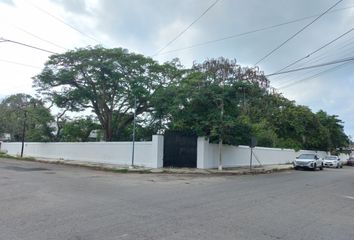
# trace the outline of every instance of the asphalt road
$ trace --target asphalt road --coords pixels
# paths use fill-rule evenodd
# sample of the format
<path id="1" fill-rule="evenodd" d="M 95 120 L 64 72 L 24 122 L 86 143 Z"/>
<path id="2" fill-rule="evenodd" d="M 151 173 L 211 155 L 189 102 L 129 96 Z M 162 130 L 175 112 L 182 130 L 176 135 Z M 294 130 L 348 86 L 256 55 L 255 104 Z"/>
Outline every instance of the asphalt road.
<path id="1" fill-rule="evenodd" d="M 261 239 L 314 240 L 319 239 L 354 240 L 354 167 L 346 167 L 342 169 L 326 169 L 322 171 L 290 171 L 270 174 L 250 176 L 220 176 L 133 174 L 122 174 L 103 172 L 76 167 L 0 159 L 0 240 L 134 240 L 147 239 L 160 240 L 166 239 L 180 240 L 193 239 L 214 240 L 221 239 L 254 240 Z"/>

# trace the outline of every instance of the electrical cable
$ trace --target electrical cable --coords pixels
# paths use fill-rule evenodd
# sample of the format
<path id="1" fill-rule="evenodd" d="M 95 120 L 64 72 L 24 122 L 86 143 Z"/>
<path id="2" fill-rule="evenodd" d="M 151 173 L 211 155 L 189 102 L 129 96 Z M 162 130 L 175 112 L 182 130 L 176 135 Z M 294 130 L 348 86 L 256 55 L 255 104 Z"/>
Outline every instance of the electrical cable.
<path id="1" fill-rule="evenodd" d="M 47 40 L 24 29 L 20 27 L 16 26 L 12 24 L 11 24 L 13 27 L 33 37 L 37 39 L 52 45 L 56 47 L 67 51 L 68 49 L 62 46 L 51 41 Z"/>
<path id="2" fill-rule="evenodd" d="M 43 69 L 40 67 L 36 66 L 23 63 L 12 61 L 4 59 L 0 59 L 0 62 L 4 62 L 6 63 L 18 65 L 22 66 L 27 67 L 38 69 Z"/>
<path id="3" fill-rule="evenodd" d="M 33 7 L 49 16 L 63 24 L 67 26 L 84 36 L 94 41 L 99 44 L 101 43 L 96 39 L 90 35 L 80 30 L 74 26 L 66 22 L 60 18 L 56 16 L 42 8 L 41 8 L 30 1 L 24 1 Z"/>
<path id="4" fill-rule="evenodd" d="M 288 42 L 294 38 L 303 31 L 318 20 L 327 13 L 341 2 L 344 0 L 340 0 L 338 1 L 324 12 L 317 17 L 309 23 L 307 24 L 286 40 L 279 45 L 264 56 L 257 61 L 254 65 L 256 65 L 258 64 L 267 58 L 271 55 L 276 51 L 286 44 Z"/>
<path id="5" fill-rule="evenodd" d="M 349 41 L 344 42 L 344 45 L 339 47 L 335 46 L 316 57 L 314 58 L 309 59 L 309 60 L 302 63 L 297 67 L 300 67 L 305 66 L 309 64 L 313 64 L 322 60 L 326 59 L 330 57 L 337 56 L 337 59 L 340 55 L 342 59 L 344 57 L 349 57 L 348 52 L 350 56 L 350 54 L 353 50 L 354 46 L 352 46 L 348 48 L 348 46 L 352 45 L 354 42 L 352 39 L 348 39 Z M 285 75 L 279 75 L 272 77 L 271 81 L 272 83 L 281 81 L 283 82 L 287 82 L 292 80 L 288 79 L 287 74 L 283 74 Z M 282 79 L 287 78 L 286 80 Z M 334 47 L 335 47 L 337 48 L 333 48 Z M 333 53 L 331 52 L 334 51 Z M 345 54 L 344 56 L 342 55 Z"/>
<path id="6" fill-rule="evenodd" d="M 16 41 L 15 41 L 8 39 L 0 38 L 0 40 L 4 40 L 1 42 L 7 42 L 16 44 L 20 45 L 34 49 L 45 52 L 52 54 L 58 54 L 58 53 L 48 50 L 38 47 L 34 46 L 24 43 Z"/>
<path id="7" fill-rule="evenodd" d="M 276 73 L 271 73 L 273 74 L 264 75 L 267 77 L 275 75 L 283 74 L 288 73 L 299 71 L 315 68 L 321 67 L 329 65 L 331 65 L 344 62 L 353 61 L 354 61 L 354 56 L 348 58 L 335 60 L 333 61 L 320 64 L 310 66 L 298 68 L 289 70 Z"/>
<path id="8" fill-rule="evenodd" d="M 350 33 L 354 30 L 354 28 L 351 28 L 351 29 L 332 40 L 323 45 L 315 50 L 311 52 L 305 56 L 298 59 L 284 67 L 277 71 L 275 72 L 280 72 L 296 64 L 305 59 L 310 57 L 312 55 L 318 52 L 326 47 L 340 39 Z"/>
<path id="9" fill-rule="evenodd" d="M 171 53 L 190 49 L 198 47 L 215 43 L 239 37 L 244 36 L 255 33 L 283 26 L 299 22 L 319 16 L 321 14 L 315 14 L 317 15 L 313 15 L 281 23 L 252 30 L 227 36 L 203 42 L 198 43 L 180 48 L 174 49 L 167 51 L 161 52 L 157 54 L 153 56 L 159 55 L 163 55 Z M 354 8 L 354 6 L 347 6 L 349 7 L 339 8 L 331 11 L 327 14 L 332 14 L 336 12 Z"/>
<path id="10" fill-rule="evenodd" d="M 321 75 L 329 72 L 334 71 L 348 64 L 350 64 L 350 62 L 346 62 L 336 66 L 335 66 L 331 68 L 327 69 L 316 74 L 299 80 L 295 81 L 292 83 L 285 85 L 281 87 L 277 88 L 279 90 L 287 88 L 300 83 L 304 81 L 314 79 Z"/>
<path id="11" fill-rule="evenodd" d="M 292 85 L 295 82 L 299 81 L 299 76 L 295 76 L 295 77 L 285 79 L 280 82 L 277 83 L 280 84 L 281 85 L 276 87 L 281 89 L 281 88 L 288 85 Z M 305 79 L 306 80 L 315 76 L 317 76 L 318 72 L 317 69 L 315 68 L 309 70 L 307 70 L 306 73 L 302 73 L 301 76 L 305 75 L 311 73 L 309 74 L 316 73 L 317 71 L 317 74 L 309 76 L 306 76 Z M 347 64 L 350 64 L 350 62 L 341 63 L 344 65 Z M 330 70 L 325 70 L 319 73 L 326 72 Z M 332 68 L 334 69 L 338 66 L 336 66 Z M 274 84 L 274 83 L 273 79 L 271 82 Z M 346 57 L 348 56 L 344 56 L 342 57 Z M 301 79 L 300 82 L 302 81 Z M 348 55 L 347 53 L 346 55 Z M 290 72 L 289 74 L 291 74 Z M 287 75 L 286 73 L 285 75 Z"/>
<path id="12" fill-rule="evenodd" d="M 161 48 L 154 54 L 151 56 L 155 56 L 158 55 L 158 54 L 169 46 L 179 38 L 189 29 L 198 21 L 211 9 L 221 0 L 217 0 L 211 4 L 203 13 L 190 24 L 175 37 L 171 40 L 163 47 Z"/>
<path id="13" fill-rule="evenodd" d="M 311 64 L 315 63 L 332 56 L 339 55 L 343 53 L 351 53 L 353 50 L 354 46 L 347 48 L 346 47 L 354 43 L 354 41 L 351 42 L 337 49 L 333 49 L 336 51 L 331 53 L 327 52 L 316 57 L 312 59 L 310 59 L 299 66 L 303 66 L 310 63 Z"/>

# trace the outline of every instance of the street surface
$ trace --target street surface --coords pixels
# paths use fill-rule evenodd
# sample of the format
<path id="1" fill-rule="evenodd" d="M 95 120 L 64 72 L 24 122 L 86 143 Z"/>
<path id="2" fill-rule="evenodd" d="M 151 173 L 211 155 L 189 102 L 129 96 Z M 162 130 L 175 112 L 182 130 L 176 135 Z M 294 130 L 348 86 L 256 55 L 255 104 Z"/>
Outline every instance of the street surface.
<path id="1" fill-rule="evenodd" d="M 211 240 L 233 239 L 266 240 L 271 239 L 302 240 L 354 240 L 354 167 L 346 167 L 342 169 L 326 169 L 322 171 L 289 171 L 269 174 L 241 176 L 170 175 L 164 174 L 124 174 L 96 171 L 78 167 L 0 159 L 0 240 L 138 240 L 142 239 L 161 240 L 186 240 L 190 239 Z"/>

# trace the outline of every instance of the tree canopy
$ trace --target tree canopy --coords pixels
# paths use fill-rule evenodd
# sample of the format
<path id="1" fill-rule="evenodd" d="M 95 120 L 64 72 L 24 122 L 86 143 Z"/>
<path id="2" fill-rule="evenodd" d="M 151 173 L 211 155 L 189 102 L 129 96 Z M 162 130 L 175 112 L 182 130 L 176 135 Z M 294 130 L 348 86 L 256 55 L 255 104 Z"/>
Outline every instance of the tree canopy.
<path id="1" fill-rule="evenodd" d="M 0 133 L 9 133 L 14 141 L 18 141 L 22 140 L 23 132 L 23 128 L 25 127 L 26 136 L 24 140 L 33 142 L 36 141 L 51 141 L 51 134 L 53 130 L 50 125 L 53 120 L 53 118 L 49 111 L 44 105 L 42 101 L 36 99 L 29 95 L 23 94 L 16 94 L 8 97 L 3 100 L 0 104 Z"/>
<path id="2" fill-rule="evenodd" d="M 150 111 L 151 106 L 150 101 L 156 90 L 173 80 L 177 72 L 172 64 L 167 64 L 161 65 L 151 59 L 138 54 L 130 53 L 126 50 L 121 48 L 107 49 L 98 46 L 93 48 L 91 47 L 78 49 L 62 54 L 52 55 L 41 73 L 34 77 L 34 85 L 40 93 L 53 101 L 59 107 L 68 109 L 72 111 L 80 111 L 86 109 L 91 109 L 96 115 L 104 131 L 106 141 L 112 141 L 114 132 L 119 137 L 120 132 L 132 122 L 133 118 L 132 110 L 134 106 L 134 100 L 137 99 L 137 115 Z M 113 120 L 115 123 L 113 127 Z"/>
<path id="3" fill-rule="evenodd" d="M 201 136 L 209 137 L 211 141 L 237 145 L 248 145 L 252 136 L 256 137 L 259 145 L 269 147 L 325 150 L 332 151 L 348 145 L 349 140 L 344 132 L 343 123 L 336 115 L 330 115 L 323 111 L 313 113 L 308 107 L 299 105 L 277 93 L 269 92 L 269 81 L 259 69 L 239 66 L 236 61 L 223 58 L 209 59 L 201 63 L 194 63 L 191 68 L 182 67 L 177 59 L 162 64 L 142 55 L 129 52 L 125 49 L 119 48 L 108 49 L 98 46 L 78 49 L 51 56 L 41 73 L 34 77 L 34 86 L 43 98 L 52 102 L 58 107 L 64 109 L 63 112 L 90 110 L 96 115 L 96 120 L 81 119 L 71 120 L 60 114 L 57 118 L 58 132 L 52 139 L 58 141 L 67 140 L 86 141 L 89 129 L 100 128 L 104 131 L 105 141 L 131 139 L 134 106 L 135 98 L 137 103 L 137 139 L 150 139 L 152 134 L 172 130 L 191 131 Z"/>

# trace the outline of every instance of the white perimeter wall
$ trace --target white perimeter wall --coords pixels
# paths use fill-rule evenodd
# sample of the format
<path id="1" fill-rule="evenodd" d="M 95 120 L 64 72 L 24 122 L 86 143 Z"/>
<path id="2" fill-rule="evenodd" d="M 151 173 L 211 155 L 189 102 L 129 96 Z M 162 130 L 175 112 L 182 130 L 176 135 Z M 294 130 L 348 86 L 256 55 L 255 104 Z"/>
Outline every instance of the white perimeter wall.
<path id="1" fill-rule="evenodd" d="M 115 164 L 124 165 L 130 165 L 132 157 L 132 142 L 96 142 L 74 143 L 63 142 L 61 143 L 25 143 L 24 152 L 24 156 L 51 159 L 56 160 L 60 159 L 67 160 L 76 160 L 90 162 Z M 151 142 L 135 142 L 135 165 L 153 168 L 159 168 L 163 166 L 163 136 L 159 135 L 154 135 Z M 13 143 L 1 142 L 1 151 L 5 151 L 9 154 L 14 155 L 20 155 L 21 151 L 21 143 Z"/>
<path id="2" fill-rule="evenodd" d="M 295 153 L 295 150 L 289 149 L 266 148 L 262 147 L 255 147 L 253 150 L 253 165 L 255 166 L 260 165 L 256 159 L 258 159 L 262 165 L 283 164 L 292 163 L 297 156 L 303 153 L 317 153 L 321 157 L 327 156 L 327 153 L 323 151 L 319 151 L 301 150 Z M 197 162 L 197 168 L 205 169 L 214 168 L 218 168 L 219 154 L 219 144 L 211 144 L 208 140 L 203 137 L 198 137 Z M 250 147 L 246 146 L 238 146 L 222 145 L 222 155 L 223 167 L 232 167 L 249 166 L 250 162 Z M 342 160 L 346 159 L 343 155 Z"/>
<path id="3" fill-rule="evenodd" d="M 87 142 L 85 143 L 25 143 L 24 154 L 25 156 L 56 160 L 60 159 L 67 160 L 76 160 L 89 162 L 127 165 L 131 165 L 132 149 L 132 142 Z M 151 142 L 135 142 L 135 165 L 151 168 L 159 168 L 163 167 L 163 136 L 159 135 L 154 135 Z M 284 149 L 257 147 L 253 149 L 253 166 L 259 165 L 257 158 L 262 165 L 281 164 L 291 163 L 300 153 L 317 153 L 320 157 L 324 157 L 328 153 L 319 151 L 300 150 L 298 153 L 291 149 Z M 197 168 L 205 169 L 218 167 L 219 152 L 219 148 L 218 144 L 210 144 L 208 140 L 203 137 L 199 137 L 197 147 Z M 249 166 L 250 156 L 250 148 L 247 146 L 237 146 L 223 145 L 222 150 L 223 167 L 232 167 Z M 0 149 L 12 155 L 20 155 L 21 149 L 21 143 L 13 143 L 1 142 Z M 343 154 L 339 156 L 344 162 L 348 159 L 348 155 Z"/>

